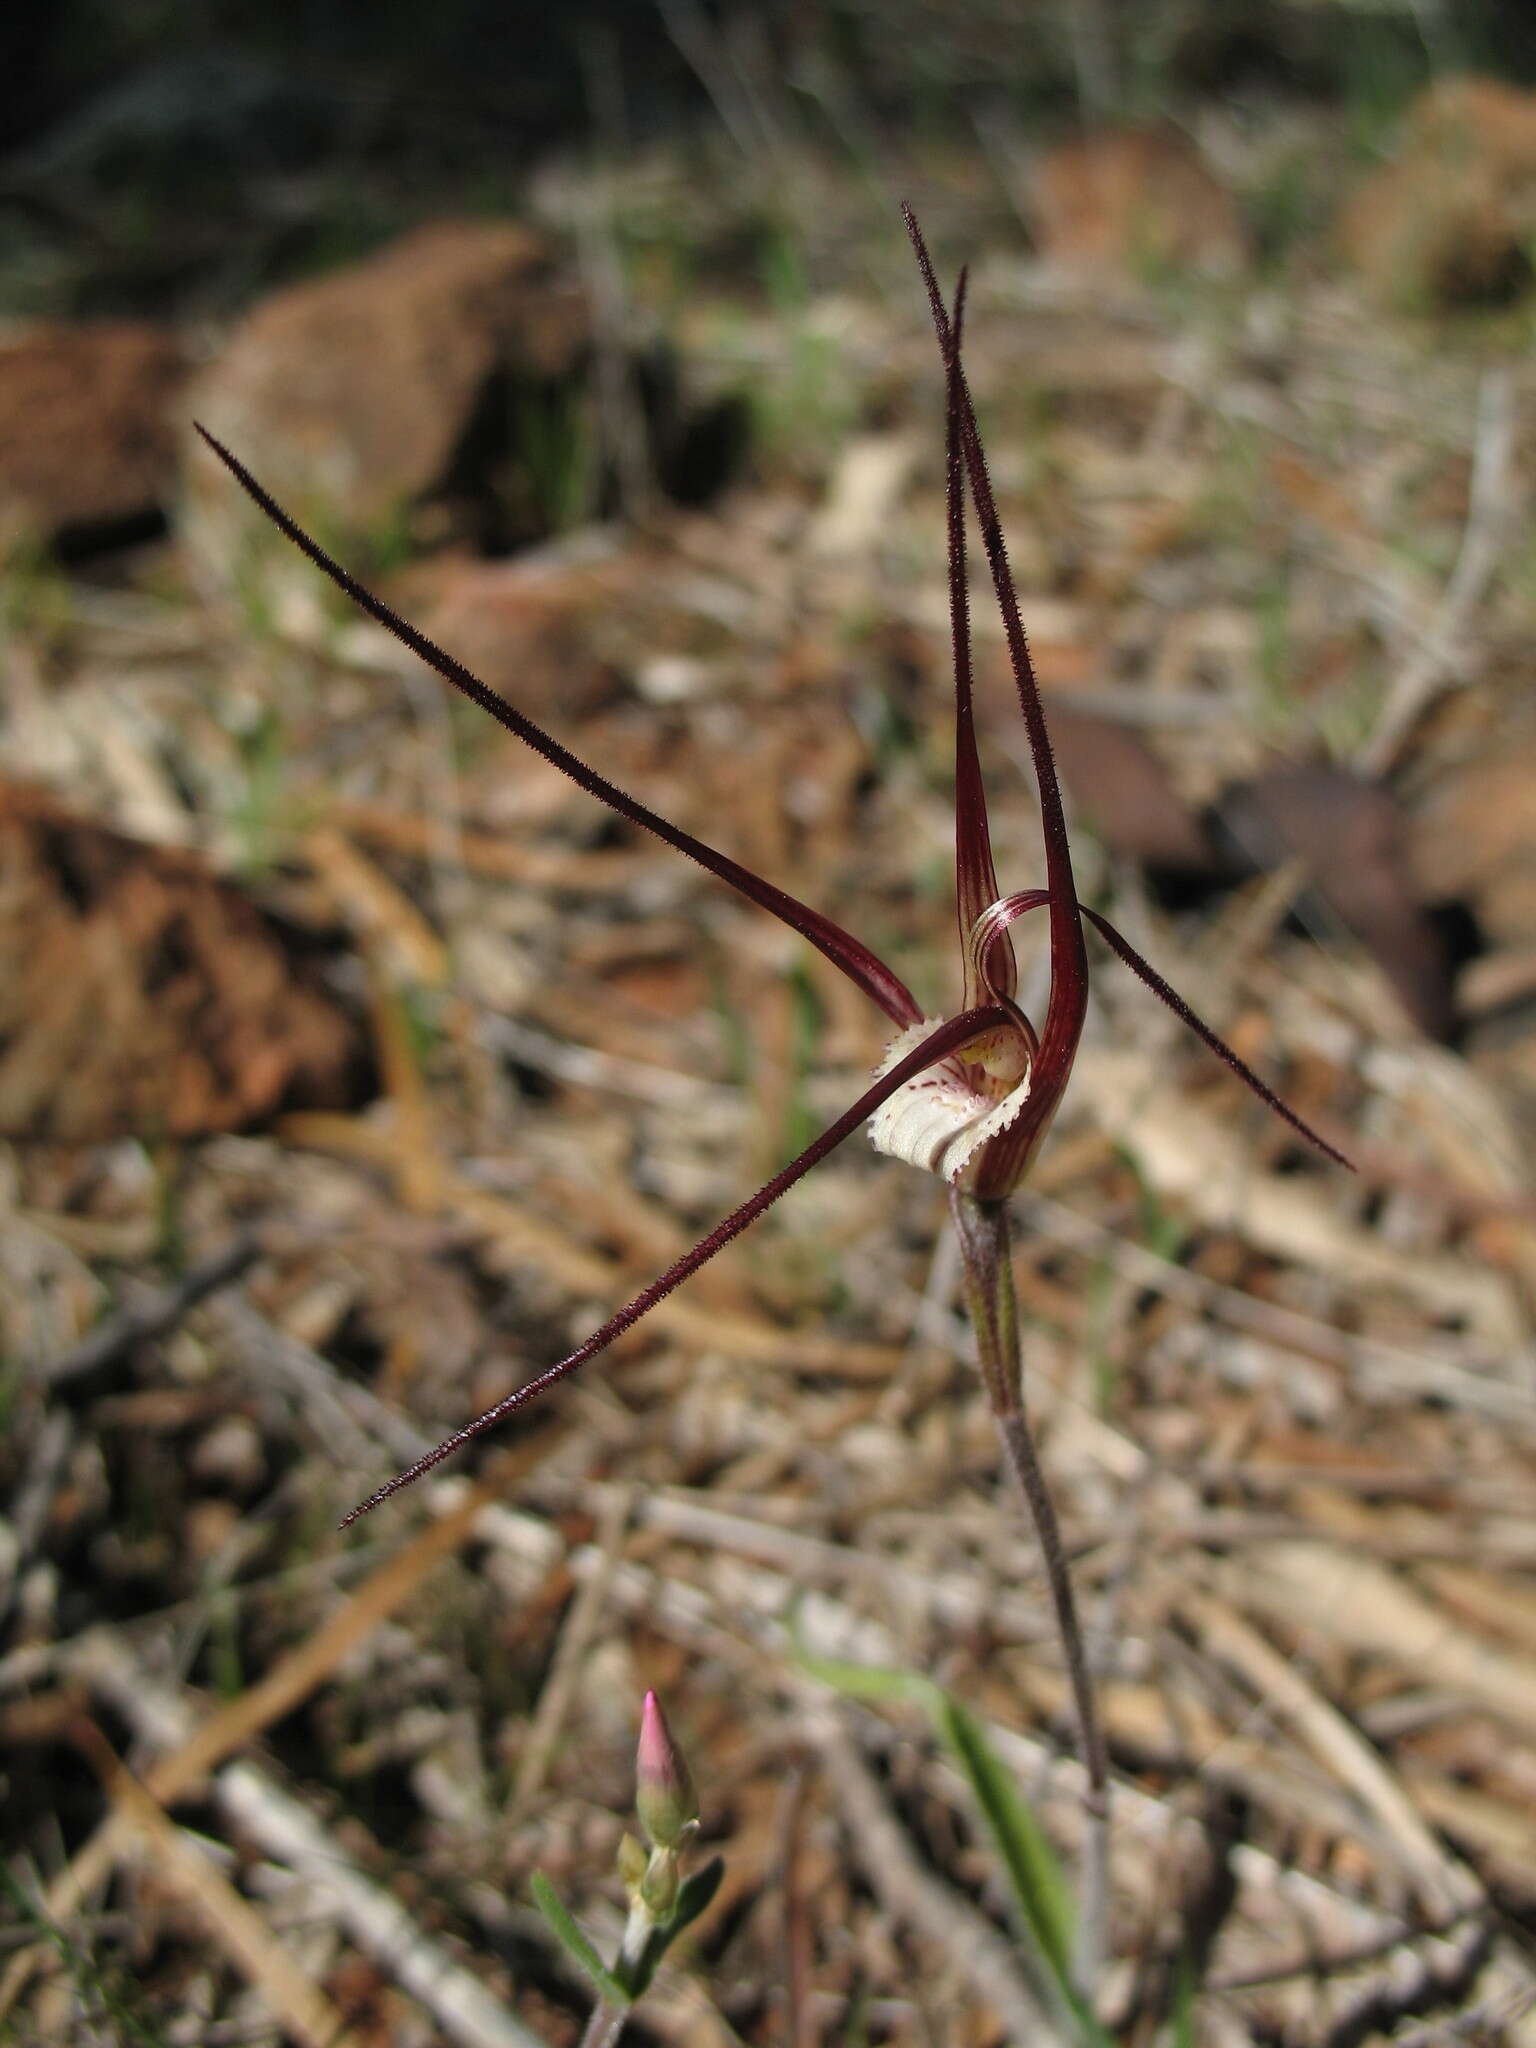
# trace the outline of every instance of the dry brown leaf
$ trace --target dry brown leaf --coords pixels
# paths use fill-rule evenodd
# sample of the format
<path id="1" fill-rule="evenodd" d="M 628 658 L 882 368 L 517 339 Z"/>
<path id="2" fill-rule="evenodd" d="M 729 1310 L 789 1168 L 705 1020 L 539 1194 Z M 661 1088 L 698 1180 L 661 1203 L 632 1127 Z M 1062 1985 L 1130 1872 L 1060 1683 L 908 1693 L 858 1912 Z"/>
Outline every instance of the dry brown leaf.
<path id="1" fill-rule="evenodd" d="M 146 845 L 77 817 L 41 792 L 0 785 L 0 1130 L 13 1135 L 75 1142 L 109 1136 L 188 1137 L 245 1127 L 280 1105 L 339 1106 L 355 1096 L 362 1063 L 358 1033 L 304 964 L 292 939 L 239 888 L 221 879 L 195 854 Z"/>

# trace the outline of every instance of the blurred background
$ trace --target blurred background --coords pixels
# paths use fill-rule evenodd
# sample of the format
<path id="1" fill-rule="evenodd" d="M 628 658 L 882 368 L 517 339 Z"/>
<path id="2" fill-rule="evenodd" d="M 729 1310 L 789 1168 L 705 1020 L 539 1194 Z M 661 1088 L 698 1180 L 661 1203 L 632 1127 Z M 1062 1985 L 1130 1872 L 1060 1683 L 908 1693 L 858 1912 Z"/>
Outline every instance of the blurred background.
<path id="1" fill-rule="evenodd" d="M 0 125 L 7 313 L 227 315 L 264 288 L 368 252 L 390 233 L 447 209 L 484 217 L 524 209 L 549 165 L 728 144 L 761 163 L 776 147 L 826 152 L 855 182 L 935 153 L 993 158 L 986 136 L 1023 122 L 1032 148 L 1102 122 L 1192 121 L 1215 108 L 1249 132 L 1302 113 L 1331 116 L 1357 162 L 1383 147 L 1385 128 L 1434 75 L 1476 69 L 1519 83 L 1536 71 L 1536 35 L 1523 9 L 1494 0 L 1269 0 L 1240 12 L 1201 0 L 968 5 L 810 0 L 743 10 L 582 0 L 562 11 L 507 5 L 262 8 L 215 1 L 206 7 L 73 4 L 21 13 L 6 23 Z M 1273 194 L 1261 238 L 1271 247 L 1286 230 Z"/>
<path id="2" fill-rule="evenodd" d="M 1049 1602 L 999 1473 L 935 1186 L 854 1141 L 563 1393 L 343 1536 L 334 1524 L 393 1470 L 576 1344 L 863 1092 L 883 1023 L 818 954 L 569 786 L 350 607 L 249 505 L 192 432 L 204 421 L 358 574 L 607 776 L 855 930 L 941 1015 L 956 1004 L 941 371 L 898 205 L 914 203 L 946 279 L 971 266 L 967 357 L 1073 820 L 1080 887 L 1358 1170 L 1316 1159 L 1108 961 L 1066 1108 L 1018 1211 L 1028 1386 L 1092 1630 L 1118 1787 L 1107 2021 L 1131 2043 L 1536 2042 L 1536 1373 L 1536 696 L 1536 25 L 1496 0 L 921 0 L 183 8 L 106 2 L 11 11 L 0 26 L 0 1738 L 0 2036 L 26 2042 L 574 2043 L 587 2007 L 527 1888 L 544 1868 L 611 1954 L 640 1698 L 661 1689 L 727 1881 L 634 2028 L 669 2043 L 1055 2040 L 971 1792 L 911 1704 L 851 1705 L 806 1671 L 794 1644 L 942 1681 L 980 1715 L 1071 1874 L 1082 1824 Z M 976 582 L 978 714 L 1002 887 L 1040 881 L 1039 817 L 999 624 Z M 1024 1001 L 1039 1016 L 1049 967 L 1022 938 Z"/>

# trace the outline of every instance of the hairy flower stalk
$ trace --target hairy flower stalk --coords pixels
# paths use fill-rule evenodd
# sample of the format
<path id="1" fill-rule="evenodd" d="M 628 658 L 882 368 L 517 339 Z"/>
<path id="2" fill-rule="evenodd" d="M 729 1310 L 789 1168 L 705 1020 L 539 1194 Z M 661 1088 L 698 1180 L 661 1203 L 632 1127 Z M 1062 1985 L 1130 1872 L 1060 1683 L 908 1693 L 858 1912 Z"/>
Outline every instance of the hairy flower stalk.
<path id="1" fill-rule="evenodd" d="M 949 1202 L 960 1248 L 966 1303 L 976 1335 L 982 1377 L 1007 1462 L 1036 1532 L 1069 1677 L 1081 1760 L 1086 1780 L 1084 1804 L 1087 1832 L 1075 1961 L 1080 1984 L 1093 1983 L 1102 1947 L 1107 1902 L 1109 1799 L 1108 1758 L 1096 1704 L 1093 1680 L 1059 1523 L 1029 1425 L 1023 1399 L 1022 1356 L 1011 1262 L 1011 1229 L 1005 1201 L 981 1198 L 952 1185 Z"/>
<path id="2" fill-rule="evenodd" d="M 961 950 L 961 1007 L 948 1021 L 927 1019 L 899 976 L 842 927 L 656 813 L 599 774 L 362 586 L 281 508 L 236 457 L 200 428 L 205 441 L 267 516 L 349 597 L 440 675 L 597 800 L 680 851 L 808 940 L 882 1009 L 897 1030 L 870 1088 L 799 1155 L 571 1353 L 473 1419 L 351 1511 L 349 1523 L 548 1390 L 605 1349 L 739 1234 L 867 1119 L 877 1148 L 938 1175 L 948 1186 L 986 1390 L 1009 1464 L 1028 1505 L 1040 1541 L 1072 1686 L 1092 1828 L 1081 1945 L 1084 1983 L 1092 1978 L 1103 1906 L 1108 1772 L 1062 1542 L 1025 1418 L 1005 1203 L 1036 1157 L 1068 1085 L 1089 997 L 1086 925 L 1275 1112 L 1325 1155 L 1349 1163 L 1268 1088 L 1100 914 L 1079 902 L 1051 747 L 962 358 L 964 274 L 951 312 L 944 303 L 917 222 L 904 210 L 937 332 L 945 373 L 948 566 L 955 682 L 956 750 L 956 904 Z M 966 529 L 969 495 L 1001 618 L 1038 787 L 1046 886 L 1004 896 L 995 874 L 974 724 Z M 1046 1015 L 1038 1031 L 1018 1005 L 1011 925 L 1042 907 L 1048 914 L 1051 978 Z"/>

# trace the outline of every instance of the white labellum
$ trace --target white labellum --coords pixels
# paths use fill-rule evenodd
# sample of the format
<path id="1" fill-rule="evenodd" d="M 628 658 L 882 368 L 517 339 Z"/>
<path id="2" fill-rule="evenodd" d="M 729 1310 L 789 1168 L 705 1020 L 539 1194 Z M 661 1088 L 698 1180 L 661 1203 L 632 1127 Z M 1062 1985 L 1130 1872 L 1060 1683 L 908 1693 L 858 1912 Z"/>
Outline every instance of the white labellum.
<path id="1" fill-rule="evenodd" d="M 1013 1124 L 1030 1093 L 1030 1072 L 1006 1095 L 985 1094 L 958 1076 L 947 1062 L 940 1062 L 904 1083 L 869 1119 L 870 1137 L 876 1149 L 953 1182 L 959 1179 L 980 1147 Z M 925 1019 L 905 1029 L 888 1047 L 876 1077 L 886 1074 L 937 1027 L 937 1020 Z"/>

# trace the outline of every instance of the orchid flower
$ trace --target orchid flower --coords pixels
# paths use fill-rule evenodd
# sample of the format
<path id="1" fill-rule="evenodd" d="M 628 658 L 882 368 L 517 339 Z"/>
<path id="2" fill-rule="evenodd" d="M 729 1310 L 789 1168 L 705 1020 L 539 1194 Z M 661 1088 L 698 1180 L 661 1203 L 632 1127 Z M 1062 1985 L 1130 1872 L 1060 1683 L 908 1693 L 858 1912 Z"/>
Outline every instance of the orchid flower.
<path id="1" fill-rule="evenodd" d="M 956 695 L 956 902 L 962 949 L 963 990 L 959 1011 L 947 1020 L 927 1018 L 900 977 L 846 929 L 657 813 L 600 774 L 356 581 L 281 507 L 236 456 L 199 425 L 201 437 L 270 520 L 355 603 L 447 681 L 607 808 L 677 849 L 820 949 L 887 1017 L 896 1030 L 871 1086 L 794 1159 L 569 1354 L 465 1424 L 351 1511 L 350 1524 L 596 1357 L 741 1233 L 867 1120 L 877 1148 L 938 1174 L 949 1186 L 969 1275 L 982 1274 L 987 1286 L 971 1289 L 973 1311 L 996 1325 L 996 1260 L 977 1239 L 977 1217 L 993 1215 L 1029 1169 L 1065 1091 L 1084 1022 L 1088 990 L 1085 921 L 1267 1104 L 1324 1153 L 1340 1158 L 1204 1024 L 1109 923 L 1077 898 L 1061 794 L 961 355 L 965 276 L 947 312 L 916 221 L 905 214 L 931 303 L 946 379 L 948 564 Z M 995 875 L 974 725 L 965 514 L 967 480 L 1002 620 L 1039 789 L 1047 886 L 1003 896 Z M 1011 924 L 1041 907 L 1049 912 L 1051 986 L 1043 1026 L 1038 1032 L 1017 1004 Z M 981 1348 L 997 1408 L 1001 1328 Z"/>

